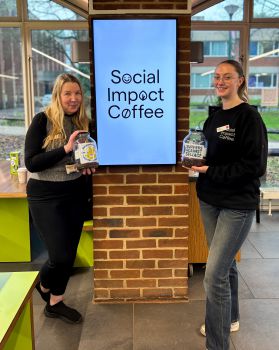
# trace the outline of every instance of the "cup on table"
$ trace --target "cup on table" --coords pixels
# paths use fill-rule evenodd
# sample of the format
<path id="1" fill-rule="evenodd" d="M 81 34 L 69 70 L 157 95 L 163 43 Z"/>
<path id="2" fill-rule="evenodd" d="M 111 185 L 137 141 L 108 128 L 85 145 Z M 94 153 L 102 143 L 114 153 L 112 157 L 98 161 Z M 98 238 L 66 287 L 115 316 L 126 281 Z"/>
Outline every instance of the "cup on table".
<path id="1" fill-rule="evenodd" d="M 19 167 L 17 171 L 18 173 L 18 179 L 19 183 L 23 184 L 27 182 L 27 169 L 24 167 Z"/>

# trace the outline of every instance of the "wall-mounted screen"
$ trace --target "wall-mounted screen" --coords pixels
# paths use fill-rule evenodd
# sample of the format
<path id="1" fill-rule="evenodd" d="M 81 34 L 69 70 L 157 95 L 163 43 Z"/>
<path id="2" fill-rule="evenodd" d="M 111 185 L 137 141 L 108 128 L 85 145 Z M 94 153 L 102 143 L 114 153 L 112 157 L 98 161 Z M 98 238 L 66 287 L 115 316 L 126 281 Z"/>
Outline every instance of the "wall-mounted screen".
<path id="1" fill-rule="evenodd" d="M 96 118 L 98 152 L 100 165 L 176 164 L 176 19 L 121 19 L 92 19 L 93 57 L 95 88 Z"/>

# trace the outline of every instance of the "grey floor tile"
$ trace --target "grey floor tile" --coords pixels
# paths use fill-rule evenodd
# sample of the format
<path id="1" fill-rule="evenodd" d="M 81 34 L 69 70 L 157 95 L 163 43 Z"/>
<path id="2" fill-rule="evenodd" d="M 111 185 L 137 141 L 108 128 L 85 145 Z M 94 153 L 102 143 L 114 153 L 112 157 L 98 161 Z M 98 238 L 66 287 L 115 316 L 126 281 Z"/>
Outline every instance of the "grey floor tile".
<path id="1" fill-rule="evenodd" d="M 256 250 L 260 253 L 262 257 L 266 259 L 273 258 L 278 258 L 279 260 L 279 223 L 278 225 L 278 231 L 276 232 L 260 232 L 254 233 L 251 235 L 249 235 L 249 240 Z"/>
<path id="2" fill-rule="evenodd" d="M 192 301 L 188 303 L 170 304 L 135 304 L 134 346 L 134 350 L 204 350 L 205 346 L 205 338 L 199 334 L 199 328 L 204 318 L 204 301 Z"/>
<path id="3" fill-rule="evenodd" d="M 279 298 L 279 281 L 278 277 L 279 273 L 279 259 L 242 259 L 238 265 L 238 269 L 242 277 L 250 290 L 253 294 L 255 298 Z"/>
<path id="4" fill-rule="evenodd" d="M 279 348 L 279 320 L 278 316 L 279 312 L 279 300 L 261 300 L 240 300 L 240 307 L 241 312 L 240 317 L 240 331 L 232 333 L 231 338 L 236 350 L 275 350 Z"/>
<path id="5" fill-rule="evenodd" d="M 78 350 L 133 350 L 133 304 L 95 304 L 89 303 L 88 305 L 85 319 L 81 336 L 80 344 Z"/>
<path id="6" fill-rule="evenodd" d="M 271 216 L 268 215 L 267 212 L 262 212 L 261 215 L 261 223 L 257 225 L 263 225 L 267 231 L 275 231 L 279 232 L 279 212 L 277 211 L 273 211 Z"/>
<path id="7" fill-rule="evenodd" d="M 83 327 L 83 323 L 77 324 L 75 325 L 66 323 L 59 319 L 47 318 L 43 313 L 44 305 L 33 305 L 34 322 L 35 342 L 35 346 L 36 350 L 48 350 L 52 349 L 67 350 L 77 350 L 79 346 L 81 333 Z"/>
<path id="8" fill-rule="evenodd" d="M 204 320 L 205 305 L 203 301 L 190 301 L 189 303 L 167 304 L 135 304 L 134 346 L 133 350 L 205 350 L 205 339 L 199 332 L 200 327 Z M 231 350 L 235 350 L 234 346 L 231 341 Z"/>
<path id="9" fill-rule="evenodd" d="M 243 244 L 241 248 L 241 259 L 258 258 L 262 258 L 262 257 L 259 252 L 253 244 L 252 244 L 250 239 L 256 234 L 254 232 L 250 232 L 248 237 Z"/>
<path id="10" fill-rule="evenodd" d="M 193 276 L 188 278 L 188 288 L 189 294 L 188 294 L 190 301 L 195 300 L 205 300 L 205 294 L 204 290 L 203 283 L 205 268 L 205 264 L 193 264 Z"/>

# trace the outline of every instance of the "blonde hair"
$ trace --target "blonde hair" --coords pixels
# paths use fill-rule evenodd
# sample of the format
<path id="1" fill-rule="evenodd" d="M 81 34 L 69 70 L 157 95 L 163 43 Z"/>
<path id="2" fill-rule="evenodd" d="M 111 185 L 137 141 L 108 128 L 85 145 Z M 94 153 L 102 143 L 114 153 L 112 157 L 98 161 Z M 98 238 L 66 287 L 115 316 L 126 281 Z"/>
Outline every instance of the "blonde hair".
<path id="1" fill-rule="evenodd" d="M 239 87 L 237 92 L 240 99 L 244 101 L 244 102 L 248 102 L 248 98 L 247 85 L 246 79 L 244 74 L 243 69 L 241 65 L 238 61 L 232 60 L 225 60 L 218 64 L 218 66 L 222 64 L 228 64 L 234 67 L 235 71 L 238 73 L 239 77 L 241 77 L 243 78 L 243 82 L 242 83 Z"/>
<path id="2" fill-rule="evenodd" d="M 51 128 L 49 133 L 44 141 L 43 148 L 45 148 L 51 144 L 58 138 L 62 145 L 66 139 L 66 135 L 63 124 L 64 118 L 64 111 L 62 107 L 61 101 L 61 97 L 60 97 L 63 85 L 68 82 L 78 84 L 81 91 L 82 100 L 80 107 L 78 111 L 73 117 L 73 122 L 79 130 L 88 130 L 88 126 L 89 122 L 85 109 L 84 104 L 84 96 L 80 82 L 76 77 L 72 75 L 67 73 L 63 73 L 58 76 L 55 81 L 52 93 L 52 97 L 50 105 L 46 107 L 45 111 L 44 111 L 51 124 Z"/>

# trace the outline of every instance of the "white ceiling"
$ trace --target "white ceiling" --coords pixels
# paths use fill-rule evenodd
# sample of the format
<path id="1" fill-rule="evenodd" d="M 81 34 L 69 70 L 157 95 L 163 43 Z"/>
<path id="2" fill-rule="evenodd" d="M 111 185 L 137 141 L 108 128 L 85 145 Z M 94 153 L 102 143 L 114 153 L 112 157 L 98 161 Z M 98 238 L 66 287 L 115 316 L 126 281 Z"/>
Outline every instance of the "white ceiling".
<path id="1" fill-rule="evenodd" d="M 207 8 L 212 6 L 217 3 L 224 1 L 225 0 L 192 0 L 192 10 L 193 14 L 195 14 Z M 64 4 L 64 6 L 67 6 L 67 4 L 76 8 L 84 12 L 88 13 L 88 1 L 90 0 L 53 0 L 61 4 Z M 187 1 L 189 0 L 184 0 Z"/>

